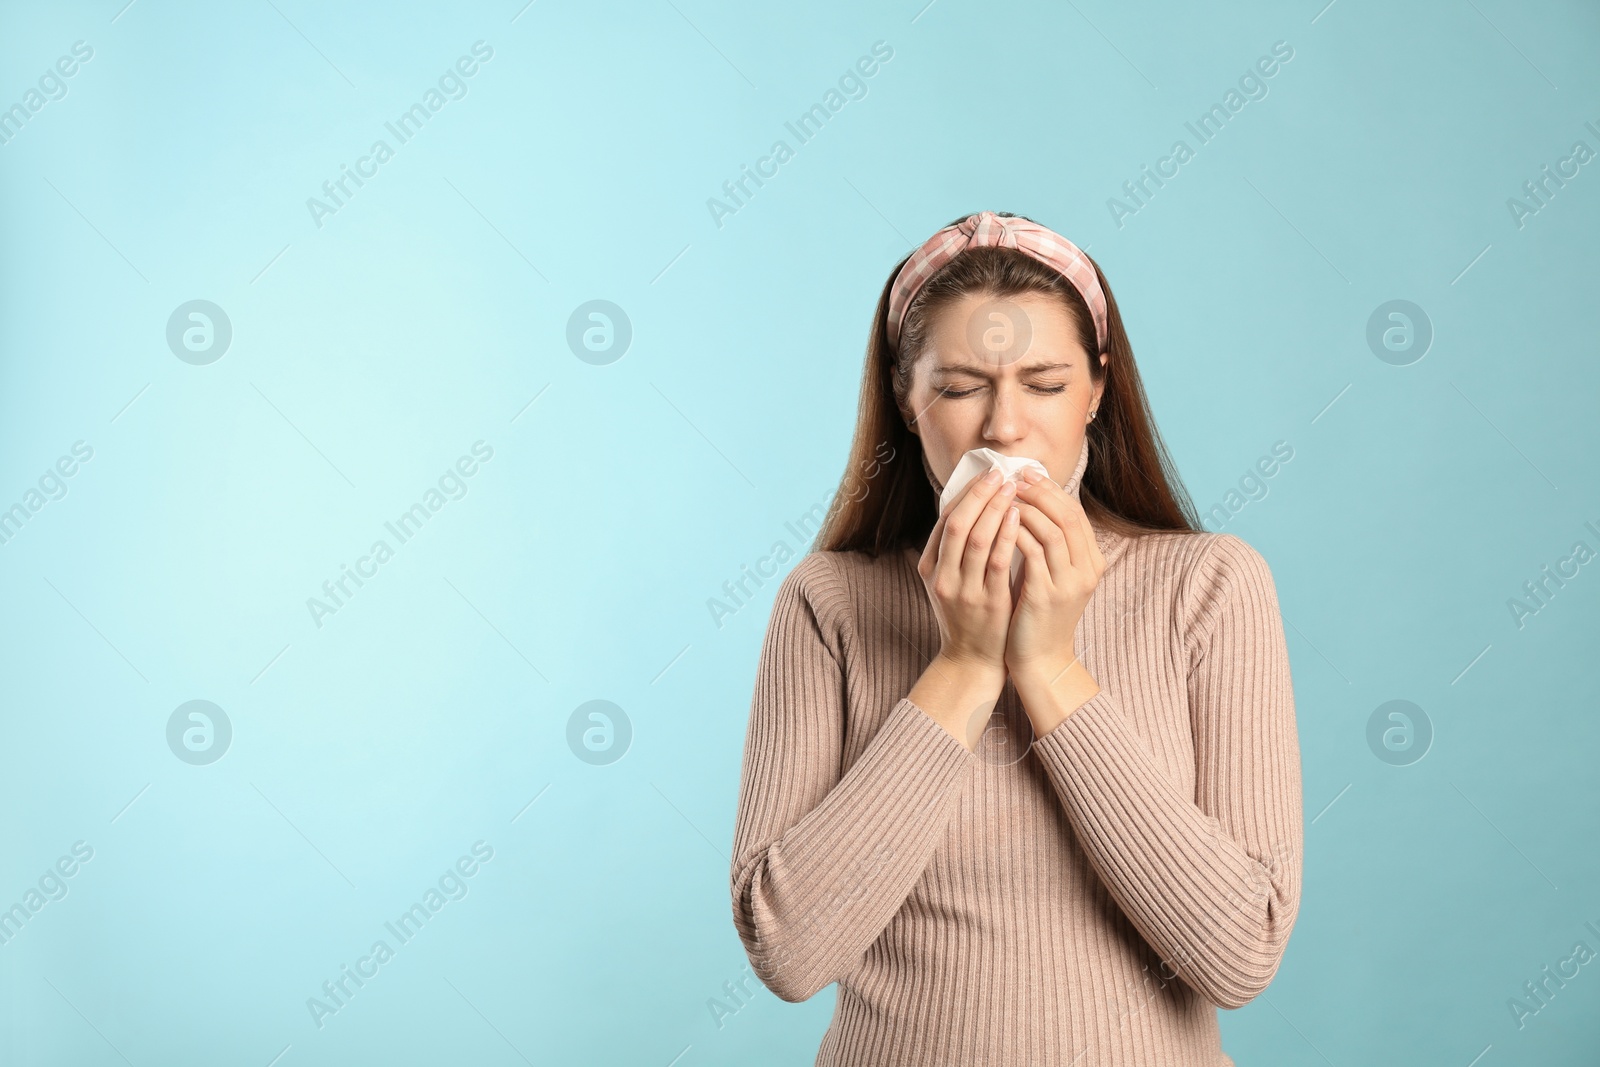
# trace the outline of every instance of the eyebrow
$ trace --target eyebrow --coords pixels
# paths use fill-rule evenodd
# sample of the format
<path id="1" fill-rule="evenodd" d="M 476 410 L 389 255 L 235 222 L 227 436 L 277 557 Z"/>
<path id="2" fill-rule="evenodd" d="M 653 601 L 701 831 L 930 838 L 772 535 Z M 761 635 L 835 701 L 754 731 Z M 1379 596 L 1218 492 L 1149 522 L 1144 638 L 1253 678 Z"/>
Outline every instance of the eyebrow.
<path id="1" fill-rule="evenodd" d="M 981 365 L 967 363 L 957 364 L 946 364 L 940 363 L 933 368 L 933 373 L 966 373 L 981 376 L 987 373 L 987 368 Z M 1071 368 L 1073 364 L 1066 362 L 1055 362 L 1053 363 L 1039 363 L 1022 365 L 1018 370 L 1022 373 L 1033 373 Z"/>

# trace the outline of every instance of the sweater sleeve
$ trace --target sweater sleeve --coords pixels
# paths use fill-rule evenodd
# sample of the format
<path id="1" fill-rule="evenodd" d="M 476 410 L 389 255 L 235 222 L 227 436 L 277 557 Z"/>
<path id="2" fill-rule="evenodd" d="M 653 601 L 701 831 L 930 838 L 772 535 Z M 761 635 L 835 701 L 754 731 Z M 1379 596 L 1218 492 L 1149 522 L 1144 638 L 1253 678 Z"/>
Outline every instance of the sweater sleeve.
<path id="1" fill-rule="evenodd" d="M 779 585 L 761 652 L 746 736 L 734 835 L 731 886 L 734 924 L 757 976 L 783 1001 L 802 1001 L 850 973 L 901 907 L 942 839 L 976 756 L 907 698 L 898 700 L 853 765 L 841 772 L 847 708 L 844 663 L 850 611 L 842 582 L 826 555 L 813 551 Z"/>
<path id="2" fill-rule="evenodd" d="M 1180 977 L 1205 999 L 1224 1008 L 1240 1008 L 1266 989 L 1281 962 L 1299 905 L 1303 833 L 1300 761 L 1288 658 L 1276 592 L 1268 566 L 1255 550 L 1232 534 L 1218 534 L 1195 563 L 1188 588 L 1188 701 L 1196 764 L 1194 797 L 1186 796 L 1161 768 L 1130 723 L 1115 694 L 1104 689 L 1034 744 L 1090 861 L 1120 908 L 1165 963 L 1165 978 Z"/>

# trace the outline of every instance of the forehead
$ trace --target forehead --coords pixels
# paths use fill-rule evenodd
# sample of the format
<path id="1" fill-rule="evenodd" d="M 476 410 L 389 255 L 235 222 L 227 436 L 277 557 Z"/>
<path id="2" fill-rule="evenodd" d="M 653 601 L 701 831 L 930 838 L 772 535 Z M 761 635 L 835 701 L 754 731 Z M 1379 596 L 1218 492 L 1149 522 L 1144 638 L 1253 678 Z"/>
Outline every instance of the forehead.
<path id="1" fill-rule="evenodd" d="M 1028 293 L 1002 297 L 987 293 L 966 295 L 937 310 L 931 319 L 924 364 L 930 373 L 984 373 L 1007 366 L 1022 374 L 1086 365 L 1087 354 L 1082 344 L 1079 326 L 1069 308 L 1056 295 L 1040 293 Z"/>

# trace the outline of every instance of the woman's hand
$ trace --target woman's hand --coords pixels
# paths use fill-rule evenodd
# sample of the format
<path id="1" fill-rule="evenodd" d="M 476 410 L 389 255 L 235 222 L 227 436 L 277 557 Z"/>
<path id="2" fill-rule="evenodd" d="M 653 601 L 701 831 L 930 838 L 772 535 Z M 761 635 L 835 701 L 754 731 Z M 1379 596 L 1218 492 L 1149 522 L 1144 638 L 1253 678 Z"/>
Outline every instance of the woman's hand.
<path id="1" fill-rule="evenodd" d="M 1095 541 L 1093 529 L 1078 499 L 1053 481 L 1029 469 L 1016 495 L 1022 521 L 1016 541 L 1025 559 L 1016 605 L 1010 622 L 1003 662 L 1020 690 L 1050 685 L 1075 662 L 1074 637 L 1078 623 L 1106 565 Z"/>
<path id="2" fill-rule="evenodd" d="M 941 641 L 940 657 L 992 672 L 1003 681 L 1008 627 L 1013 607 L 1009 578 L 1020 524 L 1018 518 L 1008 516 L 1017 487 L 1010 483 L 1001 484 L 998 470 L 973 481 L 935 524 L 918 565 L 938 623 Z"/>

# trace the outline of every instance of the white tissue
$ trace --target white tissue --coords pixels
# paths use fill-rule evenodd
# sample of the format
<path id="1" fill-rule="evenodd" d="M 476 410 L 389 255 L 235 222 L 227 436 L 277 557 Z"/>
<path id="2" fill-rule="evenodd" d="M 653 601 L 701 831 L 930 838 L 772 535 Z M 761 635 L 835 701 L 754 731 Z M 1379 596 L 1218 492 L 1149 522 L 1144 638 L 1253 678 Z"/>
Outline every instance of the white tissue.
<path id="1" fill-rule="evenodd" d="M 967 452 L 953 470 L 940 496 L 940 514 L 944 513 L 952 502 L 957 499 L 972 480 L 985 474 L 992 469 L 999 468 L 1003 482 L 1017 482 L 1022 471 L 1031 467 L 1047 478 L 1049 471 L 1040 461 L 1027 457 L 1010 457 L 988 448 L 978 448 Z M 1024 558 L 1021 548 L 1016 548 L 1010 566 L 1010 581 L 1014 585 Z"/>
<path id="2" fill-rule="evenodd" d="M 940 514 L 944 512 L 974 478 L 980 477 L 992 469 L 999 468 L 1004 481 L 1016 482 L 1023 470 L 1031 467 L 1048 477 L 1048 471 L 1040 461 L 1027 457 L 1010 457 L 988 448 L 977 448 L 966 453 L 953 470 L 941 494 L 940 501 Z"/>

